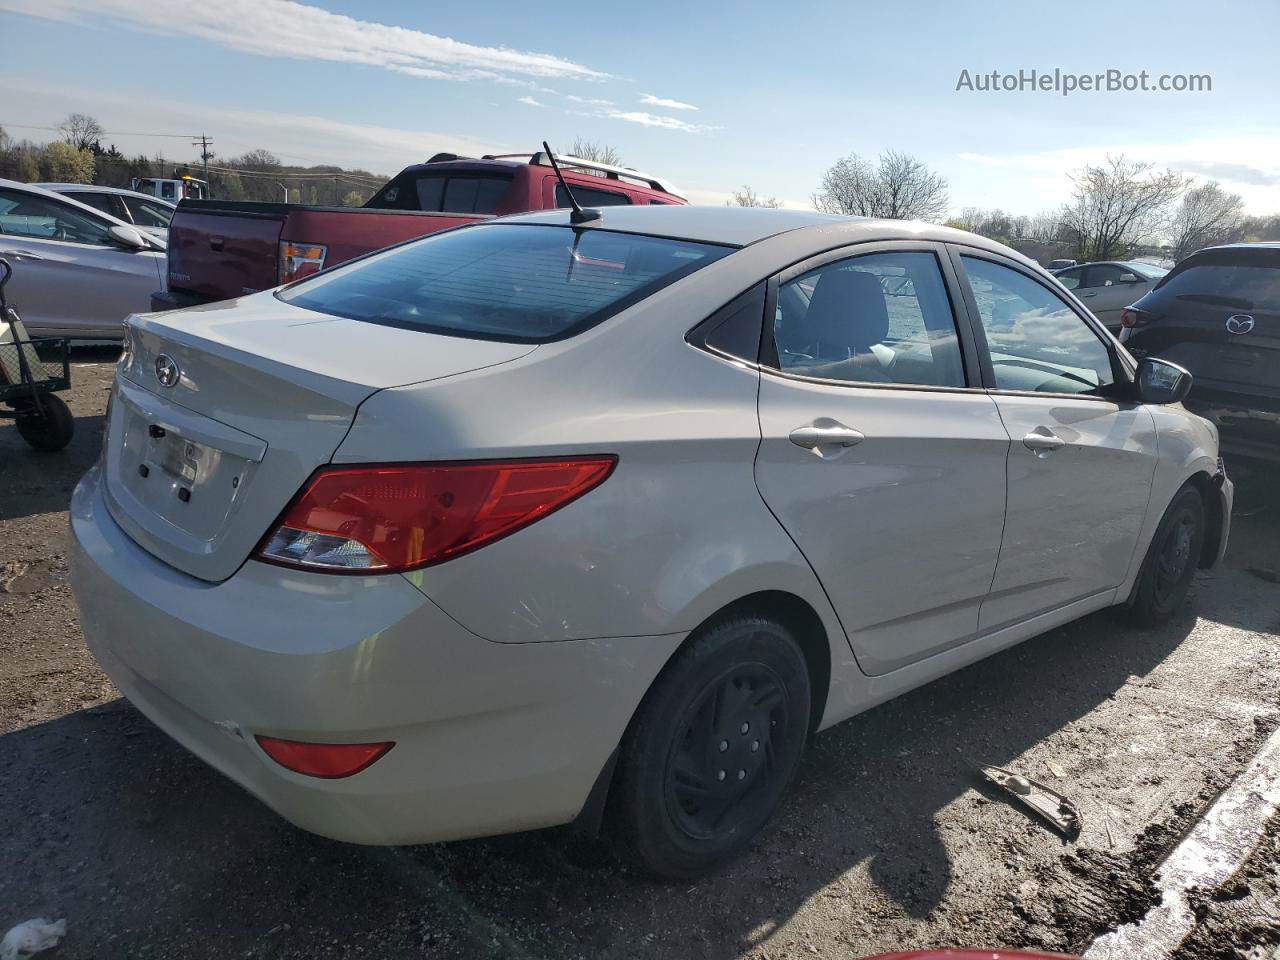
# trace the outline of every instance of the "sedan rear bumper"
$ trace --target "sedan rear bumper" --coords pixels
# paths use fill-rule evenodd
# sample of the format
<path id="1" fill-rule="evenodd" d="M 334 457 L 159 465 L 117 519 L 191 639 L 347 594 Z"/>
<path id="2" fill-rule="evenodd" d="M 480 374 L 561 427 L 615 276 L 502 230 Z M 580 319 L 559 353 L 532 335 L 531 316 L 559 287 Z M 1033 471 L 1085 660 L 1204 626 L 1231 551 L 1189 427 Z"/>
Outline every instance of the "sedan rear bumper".
<path id="1" fill-rule="evenodd" d="M 80 483 L 72 502 L 72 581 L 88 645 L 121 693 L 173 738 L 298 826 L 335 839 L 376 844 L 428 842 L 535 828 L 568 822 L 578 814 L 649 684 L 681 640 L 680 636 L 519 644 L 493 644 L 464 630 L 402 576 L 347 577 L 297 572 L 249 561 L 231 578 L 216 585 L 191 578 L 155 559 L 127 537 L 106 511 L 97 468 Z M 255 734 L 312 742 L 396 742 L 393 749 L 370 767 L 345 779 L 323 780 L 294 773 L 271 761 L 254 739 Z"/>

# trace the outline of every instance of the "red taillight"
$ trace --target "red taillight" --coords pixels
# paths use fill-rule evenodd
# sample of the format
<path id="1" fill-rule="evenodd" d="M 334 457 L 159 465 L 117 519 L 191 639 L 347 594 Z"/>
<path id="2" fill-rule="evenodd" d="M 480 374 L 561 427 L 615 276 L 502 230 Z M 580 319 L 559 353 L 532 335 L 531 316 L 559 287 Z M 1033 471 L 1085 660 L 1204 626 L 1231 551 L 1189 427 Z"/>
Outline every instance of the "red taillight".
<path id="1" fill-rule="evenodd" d="M 1150 312 L 1130 307 L 1128 307 L 1122 310 L 1120 321 L 1122 327 L 1131 329 L 1144 326 L 1152 322 L 1155 318 Z"/>
<path id="2" fill-rule="evenodd" d="M 351 744 L 312 743 L 273 738 L 259 735 L 255 738 L 266 754 L 279 764 L 292 771 L 313 777 L 333 779 L 351 776 L 365 769 L 382 757 L 394 746 L 394 742 L 361 743 Z"/>
<path id="3" fill-rule="evenodd" d="M 279 282 L 283 284 L 318 272 L 323 269 L 327 253 L 327 247 L 319 244 L 304 244 L 291 241 L 281 241 L 279 251 Z"/>
<path id="4" fill-rule="evenodd" d="M 258 559 L 294 567 L 344 573 L 390 573 L 415 569 L 448 560 L 511 533 L 560 508 L 606 480 L 616 463 L 614 456 L 576 458 L 321 468 L 286 510 L 258 549 Z"/>

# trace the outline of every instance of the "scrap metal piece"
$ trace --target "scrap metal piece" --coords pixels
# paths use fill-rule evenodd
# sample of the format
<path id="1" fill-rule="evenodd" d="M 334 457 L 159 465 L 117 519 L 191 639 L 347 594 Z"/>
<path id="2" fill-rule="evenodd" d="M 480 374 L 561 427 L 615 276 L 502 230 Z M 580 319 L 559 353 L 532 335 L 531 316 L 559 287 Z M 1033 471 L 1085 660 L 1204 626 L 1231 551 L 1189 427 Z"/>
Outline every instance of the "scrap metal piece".
<path id="1" fill-rule="evenodd" d="M 1067 838 L 1074 839 L 1079 835 L 1082 824 L 1081 812 L 1070 800 L 1044 785 L 1019 774 L 995 766 L 983 765 L 978 769 L 986 779 L 1004 790 L 1021 803 L 1046 821 Z"/>

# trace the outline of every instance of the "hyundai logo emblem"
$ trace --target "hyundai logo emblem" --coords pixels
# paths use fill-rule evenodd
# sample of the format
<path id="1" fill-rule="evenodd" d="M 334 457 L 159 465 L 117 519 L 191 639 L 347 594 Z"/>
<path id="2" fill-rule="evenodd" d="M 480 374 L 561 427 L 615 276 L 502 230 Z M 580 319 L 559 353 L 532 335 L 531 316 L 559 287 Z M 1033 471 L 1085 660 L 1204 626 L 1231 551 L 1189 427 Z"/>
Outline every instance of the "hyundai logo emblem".
<path id="1" fill-rule="evenodd" d="M 163 387 L 173 387 L 179 380 L 181 376 L 181 371 L 176 362 L 166 354 L 161 354 L 156 359 L 154 368 L 157 379 Z"/>
<path id="2" fill-rule="evenodd" d="M 1229 333 L 1239 335 L 1249 334 L 1255 328 L 1255 320 L 1252 316 L 1241 314 L 1229 316 L 1226 320 L 1226 328 Z"/>

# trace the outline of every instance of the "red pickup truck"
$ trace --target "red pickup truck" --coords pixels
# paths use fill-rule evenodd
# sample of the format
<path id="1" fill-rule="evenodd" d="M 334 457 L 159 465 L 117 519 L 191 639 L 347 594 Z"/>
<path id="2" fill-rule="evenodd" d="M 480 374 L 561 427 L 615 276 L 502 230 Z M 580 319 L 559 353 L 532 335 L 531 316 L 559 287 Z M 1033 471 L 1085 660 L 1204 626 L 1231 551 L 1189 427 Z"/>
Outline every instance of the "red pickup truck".
<path id="1" fill-rule="evenodd" d="M 227 299 L 277 286 L 387 246 L 447 228 L 502 215 L 571 206 L 545 152 L 473 158 L 438 153 L 425 163 L 408 167 L 382 187 L 362 208 L 209 200 L 183 200 L 169 225 L 167 289 L 152 294 L 152 309 L 158 311 Z M 556 154 L 556 160 L 581 206 L 687 203 L 666 181 L 632 170 Z"/>

